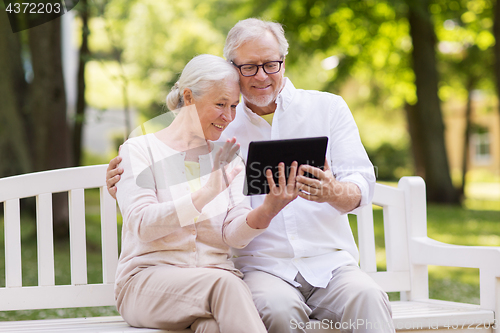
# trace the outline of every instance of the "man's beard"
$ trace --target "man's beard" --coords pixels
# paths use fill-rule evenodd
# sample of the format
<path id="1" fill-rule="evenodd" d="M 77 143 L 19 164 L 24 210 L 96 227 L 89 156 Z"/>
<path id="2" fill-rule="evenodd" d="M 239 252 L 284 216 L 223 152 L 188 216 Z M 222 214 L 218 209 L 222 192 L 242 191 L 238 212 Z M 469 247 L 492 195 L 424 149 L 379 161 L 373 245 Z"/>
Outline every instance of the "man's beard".
<path id="1" fill-rule="evenodd" d="M 279 92 L 280 91 L 275 91 L 274 90 L 272 94 L 260 95 L 255 95 L 245 94 L 242 90 L 242 94 L 245 100 L 249 103 L 258 107 L 266 107 L 271 104 L 275 101 Z"/>

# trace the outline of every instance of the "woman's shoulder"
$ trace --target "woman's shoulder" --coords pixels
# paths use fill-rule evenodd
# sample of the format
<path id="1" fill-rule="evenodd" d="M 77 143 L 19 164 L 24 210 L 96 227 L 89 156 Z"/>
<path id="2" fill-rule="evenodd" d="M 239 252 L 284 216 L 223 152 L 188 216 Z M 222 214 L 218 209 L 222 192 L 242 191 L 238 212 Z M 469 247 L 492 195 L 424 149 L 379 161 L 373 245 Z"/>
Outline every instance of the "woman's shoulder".
<path id="1" fill-rule="evenodd" d="M 159 147 L 165 149 L 169 147 L 165 145 L 153 134 L 155 133 L 147 133 L 149 134 L 141 135 L 136 137 L 130 138 L 125 141 L 124 146 L 128 146 L 135 149 L 147 150 Z"/>
<path id="2" fill-rule="evenodd" d="M 136 147 L 146 146 L 147 148 L 147 142 L 151 139 L 147 137 L 153 135 L 151 134 L 146 134 L 144 135 L 137 136 L 135 137 L 131 137 L 126 140 L 123 145 L 126 146 L 138 146 Z"/>
<path id="3" fill-rule="evenodd" d="M 140 136 L 129 138 L 123 144 L 120 149 L 120 155 L 149 155 L 152 151 L 156 150 L 154 147 L 156 144 L 154 140 L 154 134 L 146 134 Z"/>

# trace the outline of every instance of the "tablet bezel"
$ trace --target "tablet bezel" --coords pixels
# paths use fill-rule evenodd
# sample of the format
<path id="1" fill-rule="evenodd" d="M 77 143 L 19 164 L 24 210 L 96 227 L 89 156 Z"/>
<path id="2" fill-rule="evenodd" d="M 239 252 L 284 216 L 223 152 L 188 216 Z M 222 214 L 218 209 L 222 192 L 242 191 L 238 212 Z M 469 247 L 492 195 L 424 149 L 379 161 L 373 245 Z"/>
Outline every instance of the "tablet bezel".
<path id="1" fill-rule="evenodd" d="M 244 195 L 253 195 L 266 194 L 270 191 L 265 174 L 265 170 L 270 167 L 273 172 L 273 177 L 276 184 L 278 184 L 278 166 L 279 162 L 285 162 L 285 173 L 288 180 L 289 169 L 293 161 L 297 161 L 299 165 L 304 164 L 308 164 L 323 169 L 329 137 L 323 136 L 321 137 L 315 137 L 259 141 L 253 141 L 249 143 L 246 165 L 246 173 L 244 191 Z"/>

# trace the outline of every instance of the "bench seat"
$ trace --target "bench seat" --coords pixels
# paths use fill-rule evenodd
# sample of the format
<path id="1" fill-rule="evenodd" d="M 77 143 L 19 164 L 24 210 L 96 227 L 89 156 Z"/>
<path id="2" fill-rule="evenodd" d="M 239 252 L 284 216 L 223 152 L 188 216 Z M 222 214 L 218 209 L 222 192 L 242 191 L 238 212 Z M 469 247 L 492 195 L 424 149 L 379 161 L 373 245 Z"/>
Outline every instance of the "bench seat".
<path id="1" fill-rule="evenodd" d="M 453 330 L 453 333 L 464 332 L 491 332 L 494 325 L 494 311 L 482 310 L 478 305 L 432 300 L 424 300 L 422 301 L 395 301 L 391 302 L 393 313 L 394 324 L 398 332 L 413 331 L 419 330 L 419 333 L 426 331 L 432 332 Z M 153 329 L 132 328 L 119 316 L 108 316 L 106 317 L 80 318 L 33 320 L 10 322 L 0 322 L 0 332 L 31 332 L 35 333 L 80 332 L 151 332 L 192 333 L 191 329 L 172 331 Z M 317 321 L 312 323 L 308 333 L 336 333 L 340 332 L 333 324 Z"/>
<path id="2" fill-rule="evenodd" d="M 453 332 L 455 333 L 457 328 L 466 329 L 469 333 L 471 329 L 482 328 L 484 326 L 489 327 L 490 332 L 494 324 L 495 317 L 493 311 L 481 309 L 479 305 L 476 305 L 427 299 L 420 301 L 401 301 L 391 302 L 393 313 L 393 318 L 395 327 L 398 331 L 413 330 L 419 329 L 436 331 L 437 327 L 446 330 L 454 328 Z"/>
<path id="3" fill-rule="evenodd" d="M 123 320 L 121 316 L 106 316 L 102 317 L 82 318 L 53 319 L 20 321 L 12 322 L 0 322 L 0 332 L 12 332 L 55 333 L 59 332 L 63 333 L 80 332 L 100 332 L 104 333 L 111 332 L 145 332 L 149 333 L 160 332 L 173 332 L 171 331 L 153 329 L 144 329 L 131 327 Z M 193 333 L 190 329 L 189 330 L 175 331 L 175 333 Z"/>

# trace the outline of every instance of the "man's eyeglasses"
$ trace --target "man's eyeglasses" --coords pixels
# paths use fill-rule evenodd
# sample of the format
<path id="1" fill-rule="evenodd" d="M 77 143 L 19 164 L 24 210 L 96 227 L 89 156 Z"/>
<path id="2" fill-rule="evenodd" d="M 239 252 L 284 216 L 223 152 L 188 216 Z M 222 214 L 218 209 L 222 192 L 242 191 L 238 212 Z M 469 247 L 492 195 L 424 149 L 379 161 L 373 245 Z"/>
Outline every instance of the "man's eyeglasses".
<path id="1" fill-rule="evenodd" d="M 254 76 L 257 74 L 259 67 L 262 67 L 264 72 L 267 74 L 274 74 L 279 72 L 281 68 L 282 60 L 278 60 L 280 61 L 270 61 L 265 63 L 261 65 L 252 64 L 248 64 L 236 65 L 232 60 L 231 62 L 234 66 L 238 68 L 241 74 L 246 77 Z"/>

